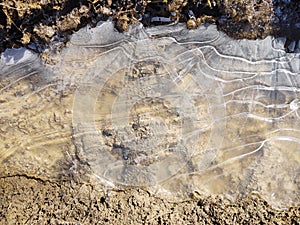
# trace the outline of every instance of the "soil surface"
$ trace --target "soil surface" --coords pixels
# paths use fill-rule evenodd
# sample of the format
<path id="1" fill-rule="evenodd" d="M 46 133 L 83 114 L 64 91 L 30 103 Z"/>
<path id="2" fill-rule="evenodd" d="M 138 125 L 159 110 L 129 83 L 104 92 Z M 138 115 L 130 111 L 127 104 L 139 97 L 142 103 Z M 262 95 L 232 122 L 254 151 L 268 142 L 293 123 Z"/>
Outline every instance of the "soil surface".
<path id="1" fill-rule="evenodd" d="M 0 178 L 0 223 L 3 224 L 283 224 L 299 224 L 300 220 L 300 212 L 299 208 L 292 208 L 280 211 L 272 209 L 263 199 L 256 195 L 252 195 L 238 202 L 232 204 L 220 198 L 198 198 L 196 195 L 193 199 L 175 203 L 166 201 L 156 197 L 141 189 L 132 189 L 121 191 L 116 191 L 100 192 L 88 183 L 79 183 L 71 180 L 67 181 L 53 182 L 46 180 L 36 179 L 32 177 L 15 175 L 10 177 Z"/>
<path id="2" fill-rule="evenodd" d="M 0 163 L 0 224 L 300 224 L 300 207 L 294 207 L 278 210 L 273 208 L 259 196 L 254 194 L 233 203 L 220 197 L 204 197 L 195 192 L 186 201 L 172 202 L 160 198 L 143 189 L 131 188 L 124 190 L 110 190 L 102 191 L 94 185 L 90 178 L 82 176 L 76 173 L 87 168 L 75 168 L 74 149 L 71 149 L 71 129 L 62 118 L 71 118 L 70 112 L 65 109 L 71 101 L 68 93 L 60 93 L 61 97 L 46 104 L 50 91 L 38 94 L 46 106 L 42 110 L 47 113 L 32 115 L 31 110 L 23 108 L 15 102 L 15 108 L 9 108 L 11 112 L 10 123 L 1 118 L 0 136 L 5 138 L 5 135 L 12 137 L 7 143 L 14 143 L 15 150 L 20 147 L 24 150 Z M 5 0 L 0 3 L 0 53 L 7 48 L 25 46 L 40 53 L 50 46 L 55 51 L 60 49 L 60 43 L 68 42 L 68 35 L 87 24 L 95 25 L 98 21 L 112 18 L 115 22 L 116 28 L 122 31 L 127 30 L 129 25 L 139 21 L 148 26 L 186 20 L 188 28 L 195 28 L 205 22 L 216 22 L 219 28 L 235 38 L 263 38 L 269 34 L 287 36 L 290 41 L 299 40 L 299 16 L 300 4 L 298 0 L 285 1 L 273 0 L 249 1 L 223 1 L 219 0 L 201 1 L 132 1 L 110 0 L 104 1 L 90 0 L 82 1 L 60 0 L 29 1 Z M 35 151 L 39 146 L 27 146 L 28 142 L 18 143 L 13 140 L 14 135 L 27 137 L 26 130 L 34 130 L 33 142 L 38 143 L 45 139 L 40 128 L 47 133 L 47 155 L 44 163 L 44 155 L 34 161 L 26 150 Z M 10 100 L 28 94 L 20 82 L 9 94 Z M 24 81 L 34 87 L 36 80 L 30 78 Z M 12 149 L 6 143 L 1 139 L 1 148 Z M 58 139 L 53 130 L 65 134 Z M 55 170 L 61 172 L 52 176 L 46 176 Z M 65 152 L 70 152 L 70 158 L 62 160 L 65 156 Z M 24 158 L 29 164 L 17 164 Z M 21 111 L 24 117 L 13 118 Z M 6 80 L 1 80 L 1 86 L 5 86 Z M 0 103 L 7 103 L 6 99 L 0 99 Z M 0 159 L 6 156 L 0 155 Z"/>
<path id="3" fill-rule="evenodd" d="M 147 26 L 180 22 L 186 22 L 188 28 L 193 29 L 204 23 L 216 23 L 219 29 L 225 32 L 230 36 L 236 38 L 247 38 L 251 39 L 264 38 L 268 35 L 283 36 L 287 38 L 287 46 L 293 41 L 300 39 L 300 2 L 297 0 L 227 0 L 202 0 L 198 1 L 194 0 L 154 0 L 150 1 L 142 0 L 138 1 L 132 0 L 82 0 L 78 1 L 72 0 L 42 0 L 44 1 L 32 0 L 28 1 L 22 0 L 5 0 L 0 3 L 0 53 L 7 48 L 25 46 L 39 52 L 44 51 L 46 43 L 51 43 L 53 49 L 58 47 L 55 44 L 68 41 L 68 34 L 88 24 L 95 25 L 101 20 L 113 19 L 118 30 L 123 31 L 127 31 L 130 25 L 140 22 Z M 286 50 L 294 51 L 294 47 Z"/>

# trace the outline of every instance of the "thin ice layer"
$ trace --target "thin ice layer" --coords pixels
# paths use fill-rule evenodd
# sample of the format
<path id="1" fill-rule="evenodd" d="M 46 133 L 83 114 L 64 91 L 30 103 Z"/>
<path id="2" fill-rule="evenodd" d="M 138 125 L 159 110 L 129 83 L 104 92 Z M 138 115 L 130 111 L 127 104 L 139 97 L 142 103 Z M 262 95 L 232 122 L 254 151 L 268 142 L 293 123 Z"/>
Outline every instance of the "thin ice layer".
<path id="1" fill-rule="evenodd" d="M 129 35 L 118 36 L 116 32 L 111 29 L 111 25 L 106 23 L 97 28 L 100 34 L 120 38 L 116 40 L 94 36 L 89 40 L 80 43 L 81 31 L 76 36 L 73 45 L 76 51 L 83 52 L 89 60 L 80 86 L 75 95 L 73 120 L 79 145 L 96 174 L 115 183 L 137 186 L 156 186 L 157 192 L 168 192 L 175 196 L 183 196 L 195 190 L 208 194 L 225 194 L 235 198 L 256 191 L 277 204 L 294 204 L 299 202 L 299 161 L 300 137 L 299 108 L 299 55 L 291 54 L 287 55 L 273 39 L 250 41 L 246 40 L 234 41 L 216 31 L 215 26 L 203 27 L 195 31 L 187 31 L 180 26 L 174 27 L 145 29 L 137 28 Z"/>
<path id="2" fill-rule="evenodd" d="M 3 148 L 8 145 L 9 155 L 15 159 L 15 155 L 22 150 L 23 155 L 31 153 L 29 160 L 38 159 L 46 152 L 53 162 L 55 152 L 71 152 L 70 141 L 73 141 L 82 160 L 88 163 L 96 176 L 101 180 L 121 188 L 125 186 L 144 186 L 161 195 L 179 199 L 185 198 L 195 191 L 208 195 L 213 194 L 222 194 L 234 199 L 244 196 L 252 192 L 258 192 L 271 203 L 276 206 L 298 205 L 299 201 L 300 147 L 299 92 L 300 54 L 286 54 L 282 49 L 282 43 L 269 37 L 264 40 L 251 41 L 247 40 L 235 41 L 218 32 L 214 26 L 204 26 L 192 31 L 186 30 L 182 25 L 148 28 L 137 27 L 127 34 L 121 34 L 114 30 L 112 23 L 106 22 L 93 29 L 85 28 L 73 35 L 70 45 L 57 58 L 58 64 L 54 66 L 42 66 L 38 63 L 34 69 L 43 82 L 34 83 L 38 89 L 24 101 L 24 95 L 12 97 L 2 104 L 8 104 L 21 99 L 27 109 L 14 114 L 14 119 L 22 121 L 24 115 L 28 118 L 35 109 L 42 114 L 35 113 L 49 123 L 35 123 L 31 131 L 23 135 L 23 139 L 16 137 L 10 142 L 6 137 L 13 134 L 14 127 L 7 126 L 8 132 L 3 140 Z M 29 94 L 33 83 L 25 79 L 24 84 L 11 75 L 4 79 L 4 75 L 14 67 L 3 64 L 2 83 L 6 83 L 0 95 L 6 97 L 14 87 L 25 87 Z M 15 69 L 24 73 L 19 73 L 19 77 L 31 77 L 30 73 L 19 69 L 17 62 Z M 27 106 L 32 100 L 39 100 L 34 109 Z M 24 148 L 13 143 L 21 143 L 26 139 Z M 50 162 L 46 160 L 46 164 L 35 164 L 44 168 Z M 42 129 L 47 129 L 46 135 L 42 137 Z M 1 109 L 8 119 L 8 112 Z M 53 87 L 44 93 L 40 91 Z"/>

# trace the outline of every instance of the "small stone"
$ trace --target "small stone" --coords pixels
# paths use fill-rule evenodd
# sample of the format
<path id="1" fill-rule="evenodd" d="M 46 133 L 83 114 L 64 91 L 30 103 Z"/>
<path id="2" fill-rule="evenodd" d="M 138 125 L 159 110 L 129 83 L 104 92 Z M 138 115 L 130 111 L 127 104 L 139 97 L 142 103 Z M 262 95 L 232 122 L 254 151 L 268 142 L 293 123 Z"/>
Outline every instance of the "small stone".
<path id="1" fill-rule="evenodd" d="M 198 27 L 196 21 L 193 19 L 189 19 L 187 22 L 187 28 L 190 29 L 196 29 Z"/>

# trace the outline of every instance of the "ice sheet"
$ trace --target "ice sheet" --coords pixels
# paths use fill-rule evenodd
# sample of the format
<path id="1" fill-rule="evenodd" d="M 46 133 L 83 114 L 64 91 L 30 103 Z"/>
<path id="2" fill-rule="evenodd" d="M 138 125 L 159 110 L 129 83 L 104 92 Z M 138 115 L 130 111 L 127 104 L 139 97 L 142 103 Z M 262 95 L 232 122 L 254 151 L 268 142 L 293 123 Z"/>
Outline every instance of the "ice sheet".
<path id="1" fill-rule="evenodd" d="M 127 33 L 121 34 L 114 30 L 111 22 L 105 22 L 94 28 L 84 28 L 72 36 L 70 45 L 55 59 L 59 62 L 53 66 L 43 65 L 33 54 L 30 58 L 26 50 L 23 58 L 9 53 L 2 57 L 0 77 L 2 85 L 0 95 L 3 100 L 0 105 L 2 118 L 11 119 L 11 111 L 7 104 L 21 107 L 15 102 L 23 102 L 25 106 L 24 95 L 9 98 L 10 89 L 32 75 L 30 71 L 36 71 L 41 81 L 36 84 L 36 90 L 54 87 L 46 92 L 46 96 L 37 93 L 26 83 L 29 99 L 34 97 L 40 101 L 36 107 L 41 108 L 40 114 L 47 108 L 58 113 L 64 108 L 60 118 L 65 128 L 49 125 L 47 137 L 35 138 L 43 129 L 43 125 L 35 124 L 40 131 L 30 132 L 21 137 L 15 137 L 15 142 L 4 140 L 0 150 L 0 156 L 3 160 L 21 150 L 15 143 L 22 143 L 25 138 L 27 144 L 21 144 L 30 152 L 36 146 L 51 146 L 52 152 L 57 148 L 64 149 L 74 144 L 80 159 L 88 164 L 101 183 L 104 179 L 114 187 L 135 186 L 145 187 L 161 196 L 182 200 L 195 191 L 205 195 L 220 194 L 232 199 L 240 198 L 252 192 L 257 192 L 275 206 L 282 207 L 299 204 L 300 164 L 300 54 L 287 54 L 283 49 L 283 42 L 269 37 L 264 40 L 233 40 L 216 30 L 215 25 L 203 26 L 196 30 L 186 30 L 183 25 L 157 27 L 145 29 L 139 25 Z M 60 98 L 62 103 L 50 107 L 46 101 L 53 102 Z M 13 115 L 18 118 L 25 114 L 23 110 Z M 7 137 L 13 135 L 12 131 L 1 134 Z M 66 133 L 72 141 L 63 138 Z M 47 153 L 52 160 L 53 165 L 53 155 Z M 49 137 L 47 144 L 43 140 Z M 36 112 L 37 118 L 42 116 Z"/>

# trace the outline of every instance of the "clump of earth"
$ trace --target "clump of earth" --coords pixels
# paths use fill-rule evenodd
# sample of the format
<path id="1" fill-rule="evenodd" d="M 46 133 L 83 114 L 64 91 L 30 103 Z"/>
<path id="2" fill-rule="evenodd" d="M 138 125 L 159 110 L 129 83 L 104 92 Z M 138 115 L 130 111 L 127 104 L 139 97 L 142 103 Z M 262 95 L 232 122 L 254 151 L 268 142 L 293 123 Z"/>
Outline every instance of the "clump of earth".
<path id="1" fill-rule="evenodd" d="M 88 24 L 95 26 L 98 21 L 112 19 L 115 23 L 116 28 L 120 31 L 127 31 L 131 25 L 140 22 L 147 26 L 180 22 L 186 22 L 188 29 L 194 29 L 205 23 L 216 23 L 219 29 L 225 32 L 230 36 L 237 39 L 244 38 L 253 39 L 260 38 L 264 38 L 268 35 L 283 36 L 287 38 L 287 46 L 293 41 L 300 39 L 300 2 L 296 0 L 219 0 L 154 0 L 150 1 L 142 0 L 138 1 L 130 0 L 82 0 L 78 1 L 68 0 L 45 0 L 41 1 L 33 0 L 29 1 L 19 0 L 4 0 L 0 5 L 0 53 L 7 48 L 26 46 L 38 52 L 43 51 L 47 43 L 52 43 L 52 48 L 57 49 L 58 47 L 53 43 L 64 43 L 68 41 L 68 35 L 82 27 Z"/>

